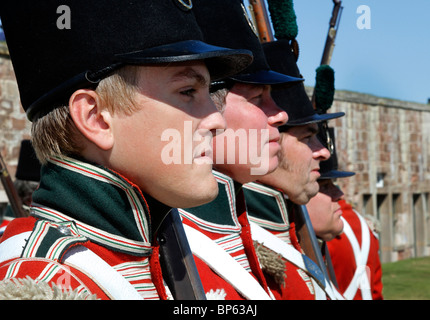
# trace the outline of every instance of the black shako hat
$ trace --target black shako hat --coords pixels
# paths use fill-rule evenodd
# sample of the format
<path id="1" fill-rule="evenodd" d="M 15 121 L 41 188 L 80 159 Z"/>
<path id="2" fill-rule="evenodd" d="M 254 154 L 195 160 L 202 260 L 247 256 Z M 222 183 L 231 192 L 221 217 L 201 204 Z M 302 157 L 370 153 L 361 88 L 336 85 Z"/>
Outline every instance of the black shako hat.
<path id="1" fill-rule="evenodd" d="M 252 62 L 252 52 L 245 50 L 231 50 L 206 44 L 194 17 L 191 0 L 120 0 L 2 0 L 0 4 L 0 15 L 6 39 L 18 84 L 22 105 L 31 121 L 40 116 L 61 105 L 67 105 L 71 93 L 80 88 L 92 87 L 114 70 L 126 64 L 143 65 L 186 61 L 204 59 L 213 79 L 229 76 L 247 67 Z"/>
<path id="2" fill-rule="evenodd" d="M 345 116 L 345 112 L 340 112 L 328 114 L 319 114 L 314 110 L 311 102 L 305 90 L 303 82 L 292 85 L 287 88 L 280 88 L 272 90 L 272 97 L 279 107 L 286 111 L 289 118 L 287 123 L 279 128 L 280 130 L 293 126 L 303 125 L 311 123 L 315 123 Z M 296 58 L 289 43 L 289 40 L 278 40 L 273 42 L 264 43 L 263 46 L 268 63 L 273 70 L 297 77 L 301 76 L 296 62 Z"/>
<path id="3" fill-rule="evenodd" d="M 326 179 L 332 179 L 349 177 L 355 175 L 355 172 L 341 171 L 338 170 L 338 162 L 335 144 L 335 139 L 334 128 L 328 127 L 326 122 L 321 122 L 323 123 L 319 123 L 319 131 L 317 136 L 321 143 L 330 151 L 331 155 L 329 159 L 324 161 L 320 161 L 320 169 L 319 171 L 321 175 L 317 180 Z"/>
<path id="4" fill-rule="evenodd" d="M 247 15 L 241 0 L 194 0 L 194 12 L 198 23 L 203 33 L 205 42 L 213 45 L 239 49 L 243 48 L 252 51 L 254 59 L 251 65 L 244 70 L 230 77 L 234 81 L 253 84 L 264 84 L 266 85 L 290 83 L 303 81 L 303 79 L 292 77 L 288 74 L 284 74 L 272 71 L 267 63 L 262 47 L 257 35 L 255 28 Z"/>
<path id="5" fill-rule="evenodd" d="M 35 152 L 31 143 L 31 141 L 26 139 L 21 141 L 20 151 L 19 156 L 17 170 L 15 176 L 16 179 L 38 182 L 40 181 L 40 175 L 41 165 L 39 161 L 36 156 Z"/>

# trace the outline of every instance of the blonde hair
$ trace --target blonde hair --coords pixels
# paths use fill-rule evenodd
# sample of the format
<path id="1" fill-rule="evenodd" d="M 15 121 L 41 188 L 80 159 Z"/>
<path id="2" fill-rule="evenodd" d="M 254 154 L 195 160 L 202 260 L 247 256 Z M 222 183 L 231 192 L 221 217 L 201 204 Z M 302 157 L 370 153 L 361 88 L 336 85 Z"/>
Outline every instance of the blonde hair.
<path id="1" fill-rule="evenodd" d="M 65 156 L 80 155 L 83 149 L 82 135 L 75 125 L 70 115 L 69 106 L 62 106 L 52 110 L 46 115 L 34 121 L 31 129 L 32 143 L 39 161 L 44 165 L 51 156 Z M 137 66 L 126 66 L 119 69 L 111 75 L 100 81 L 95 91 L 99 97 L 99 104 L 101 108 L 106 108 L 109 112 L 113 114 L 117 112 L 128 114 L 132 113 L 137 108 L 134 102 L 134 95 L 138 88 L 139 70 L 145 67 Z"/>

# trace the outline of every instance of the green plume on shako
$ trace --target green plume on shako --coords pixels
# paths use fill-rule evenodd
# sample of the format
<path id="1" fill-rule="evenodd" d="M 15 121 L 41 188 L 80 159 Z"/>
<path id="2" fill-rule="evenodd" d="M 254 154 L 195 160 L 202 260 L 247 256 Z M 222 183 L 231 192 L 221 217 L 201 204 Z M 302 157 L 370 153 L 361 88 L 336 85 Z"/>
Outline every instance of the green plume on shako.
<path id="1" fill-rule="evenodd" d="M 269 6 L 269 10 L 274 31 L 275 31 L 275 37 L 278 39 L 287 39 L 291 40 L 296 38 L 298 33 L 298 28 L 297 24 L 296 17 L 292 0 L 266 0 Z"/>
<path id="2" fill-rule="evenodd" d="M 318 113 L 326 113 L 333 103 L 335 90 L 334 81 L 334 70 L 328 65 L 320 65 L 316 70 L 315 96 L 315 102 L 316 108 Z"/>

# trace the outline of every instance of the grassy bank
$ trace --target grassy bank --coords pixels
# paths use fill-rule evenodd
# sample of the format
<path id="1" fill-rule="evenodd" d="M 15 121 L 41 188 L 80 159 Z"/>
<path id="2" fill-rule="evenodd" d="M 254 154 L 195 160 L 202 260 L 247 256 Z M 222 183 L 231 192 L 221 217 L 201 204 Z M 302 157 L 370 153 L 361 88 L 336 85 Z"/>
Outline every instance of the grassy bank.
<path id="1" fill-rule="evenodd" d="M 409 259 L 391 263 L 386 263 L 382 265 L 383 273 L 383 295 L 386 300 L 430 300 L 430 257 L 426 257 L 424 258 L 419 258 Z"/>

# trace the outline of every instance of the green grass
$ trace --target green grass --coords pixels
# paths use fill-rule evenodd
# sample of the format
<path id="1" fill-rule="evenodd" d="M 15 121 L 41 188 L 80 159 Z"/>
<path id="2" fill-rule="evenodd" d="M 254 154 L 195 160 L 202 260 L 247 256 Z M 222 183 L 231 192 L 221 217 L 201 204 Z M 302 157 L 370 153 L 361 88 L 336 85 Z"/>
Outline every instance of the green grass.
<path id="1" fill-rule="evenodd" d="M 386 263 L 382 265 L 383 273 L 382 279 L 383 283 L 383 295 L 385 300 L 430 300 L 430 257 L 426 257 L 424 258 L 418 258 L 403 260 L 391 263 Z"/>

